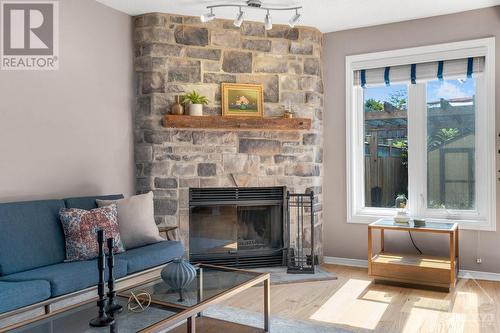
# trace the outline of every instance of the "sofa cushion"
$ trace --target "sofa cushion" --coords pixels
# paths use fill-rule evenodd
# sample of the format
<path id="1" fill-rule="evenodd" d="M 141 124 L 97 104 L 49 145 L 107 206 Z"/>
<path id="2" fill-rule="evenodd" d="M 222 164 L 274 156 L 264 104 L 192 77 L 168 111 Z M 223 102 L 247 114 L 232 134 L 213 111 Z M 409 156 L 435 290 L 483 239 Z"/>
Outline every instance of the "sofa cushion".
<path id="1" fill-rule="evenodd" d="M 65 257 L 65 249 L 64 236 L 59 217 L 59 210 L 65 206 L 63 200 L 47 200 L 45 201 L 32 201 L 26 202 L 4 203 L 0 204 L 0 275 L 5 275 L 62 262 Z"/>
<path id="2" fill-rule="evenodd" d="M 97 259 L 92 260 L 66 263 L 62 263 L 35 269 L 2 277 L 0 280 L 5 281 L 18 281 L 45 280 L 50 283 L 51 291 L 51 296 L 54 297 L 77 291 L 97 285 L 98 280 Z M 122 260 L 117 259 L 115 262 L 114 274 L 116 279 L 127 275 L 127 262 Z M 106 269 L 106 280 L 108 275 Z"/>
<path id="3" fill-rule="evenodd" d="M 99 249 L 97 238 L 97 231 L 103 229 L 105 239 L 113 237 L 115 245 L 113 251 L 115 253 L 123 252 L 124 248 L 120 236 L 117 218 L 117 210 L 116 203 L 105 207 L 88 210 L 73 208 L 63 208 L 60 212 L 60 218 L 64 230 L 66 245 L 66 261 L 90 260 L 97 257 Z"/>
<path id="4" fill-rule="evenodd" d="M 124 246 L 127 250 L 155 243 L 163 240 L 159 233 L 159 230 L 155 222 L 154 212 L 153 191 L 145 194 L 136 195 L 126 199 L 116 200 L 96 200 L 98 206 L 103 207 L 114 203 L 117 205 L 118 215 L 118 221 L 120 236 Z"/>
<path id="5" fill-rule="evenodd" d="M 34 281 L 18 282 L 0 282 L 0 313 L 11 311 L 19 308 L 40 302 L 50 298 L 51 294 L 50 289 L 50 285 L 48 281 L 38 280 L 32 280 Z"/>
<path id="6" fill-rule="evenodd" d="M 69 198 L 65 198 L 64 201 L 67 208 L 75 208 L 87 210 L 98 208 L 96 201 L 97 199 L 104 200 L 118 200 L 124 198 L 122 194 L 115 194 L 117 195 L 95 196 L 81 197 Z"/>
<path id="7" fill-rule="evenodd" d="M 127 268 L 128 274 L 130 274 L 144 270 L 170 262 L 175 258 L 181 257 L 183 255 L 184 251 L 183 245 L 177 241 L 162 241 L 157 243 L 156 243 L 133 249 L 117 255 L 116 257 L 127 262 Z"/>

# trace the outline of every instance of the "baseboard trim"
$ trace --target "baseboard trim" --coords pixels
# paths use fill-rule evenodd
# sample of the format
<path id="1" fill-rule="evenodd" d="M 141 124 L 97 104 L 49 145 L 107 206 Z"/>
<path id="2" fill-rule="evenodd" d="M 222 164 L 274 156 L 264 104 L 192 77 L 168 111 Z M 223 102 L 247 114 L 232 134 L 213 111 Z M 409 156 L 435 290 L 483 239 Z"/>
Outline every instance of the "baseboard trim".
<path id="1" fill-rule="evenodd" d="M 468 279 L 484 280 L 491 281 L 500 281 L 500 273 L 486 272 L 480 271 L 464 270 L 460 270 L 459 273 L 459 278 Z"/>
<path id="2" fill-rule="evenodd" d="M 464 270 L 460 270 L 458 274 L 459 278 L 467 279 L 471 279 L 491 281 L 500 281 L 500 273 L 486 272 L 482 271 Z M 352 259 L 348 258 L 334 257 L 324 256 L 323 260 L 325 264 L 330 264 L 346 266 L 366 268 L 369 266 L 367 260 L 359 259 Z"/>
<path id="3" fill-rule="evenodd" d="M 367 268 L 368 266 L 367 260 L 358 259 L 354 259 L 337 257 L 332 257 L 324 256 L 323 261 L 327 264 L 331 264 L 347 266 L 356 267 Z"/>

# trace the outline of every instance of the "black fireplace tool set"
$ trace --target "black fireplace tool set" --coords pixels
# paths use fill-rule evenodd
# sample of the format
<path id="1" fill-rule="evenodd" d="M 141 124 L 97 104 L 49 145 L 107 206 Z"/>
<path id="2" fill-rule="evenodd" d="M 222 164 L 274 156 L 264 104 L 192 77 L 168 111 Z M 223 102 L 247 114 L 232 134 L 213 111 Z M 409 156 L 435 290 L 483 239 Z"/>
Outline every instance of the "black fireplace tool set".
<path id="1" fill-rule="evenodd" d="M 99 277 L 99 281 L 97 286 L 98 290 L 98 299 L 97 303 L 98 311 L 98 316 L 90 321 L 89 325 L 93 327 L 103 327 L 113 325 L 115 321 L 114 319 L 114 315 L 120 313 L 123 309 L 123 307 L 115 302 L 116 291 L 115 290 L 115 280 L 113 271 L 114 267 L 114 256 L 113 249 L 115 245 L 113 237 L 106 240 L 108 252 L 107 260 L 108 272 L 108 279 L 107 283 L 108 291 L 105 295 L 105 280 L 106 256 L 104 246 L 105 241 L 104 230 L 100 229 L 97 231 L 98 253 L 97 262 Z"/>
<path id="2" fill-rule="evenodd" d="M 314 227 L 315 221 L 315 213 L 314 209 L 315 199 L 314 191 L 304 193 L 293 193 L 287 192 L 287 212 L 288 226 L 290 234 L 290 240 L 294 239 L 293 246 L 291 243 L 288 253 L 288 265 L 287 274 L 314 274 L 317 262 L 315 252 L 315 241 L 314 237 L 315 231 Z M 291 229 L 293 225 L 295 230 Z"/>

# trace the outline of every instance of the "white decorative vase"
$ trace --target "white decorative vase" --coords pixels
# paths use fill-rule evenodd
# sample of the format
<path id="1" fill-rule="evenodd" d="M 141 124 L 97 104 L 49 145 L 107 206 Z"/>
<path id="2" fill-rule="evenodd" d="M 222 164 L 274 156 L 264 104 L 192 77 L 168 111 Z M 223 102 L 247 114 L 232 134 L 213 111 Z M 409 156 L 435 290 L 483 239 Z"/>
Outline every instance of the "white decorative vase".
<path id="1" fill-rule="evenodd" d="M 410 220 L 410 218 L 406 212 L 402 211 L 398 212 L 397 211 L 397 215 L 394 217 L 394 221 L 397 223 L 402 224 L 408 224 L 408 223 Z"/>
<path id="2" fill-rule="evenodd" d="M 189 107 L 189 115 L 192 116 L 202 116 L 203 114 L 203 105 L 201 104 L 190 104 Z"/>

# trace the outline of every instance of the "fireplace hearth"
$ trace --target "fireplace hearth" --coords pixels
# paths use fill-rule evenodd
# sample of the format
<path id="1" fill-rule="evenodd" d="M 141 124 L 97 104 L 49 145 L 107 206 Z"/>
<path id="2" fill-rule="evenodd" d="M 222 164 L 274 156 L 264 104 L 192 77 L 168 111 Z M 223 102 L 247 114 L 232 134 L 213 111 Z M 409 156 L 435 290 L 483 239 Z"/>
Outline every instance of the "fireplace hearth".
<path id="1" fill-rule="evenodd" d="M 286 248 L 287 241 L 285 226 L 285 204 L 286 187 L 249 187 L 247 188 L 191 188 L 189 192 L 189 244 L 191 261 L 238 267 L 259 267 L 282 266 L 286 265 Z"/>

